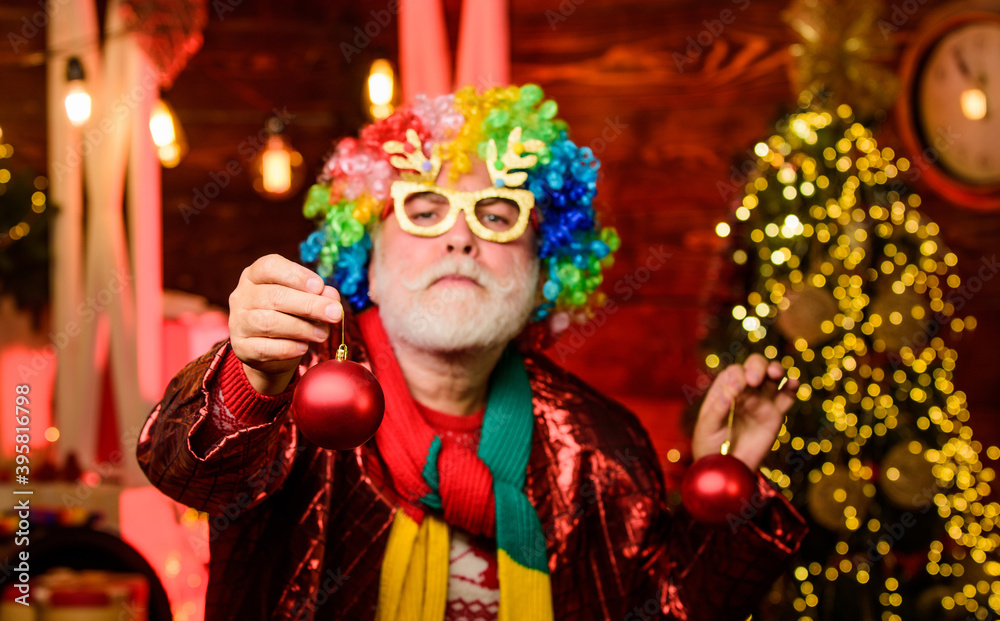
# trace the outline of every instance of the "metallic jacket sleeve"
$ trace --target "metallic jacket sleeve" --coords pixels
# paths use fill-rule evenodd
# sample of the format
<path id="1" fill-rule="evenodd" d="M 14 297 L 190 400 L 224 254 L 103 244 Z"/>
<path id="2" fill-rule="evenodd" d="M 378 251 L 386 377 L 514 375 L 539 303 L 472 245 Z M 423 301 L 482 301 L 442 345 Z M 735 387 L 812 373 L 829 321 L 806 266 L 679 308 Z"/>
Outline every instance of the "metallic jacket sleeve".
<path id="1" fill-rule="evenodd" d="M 654 592 L 663 613 L 678 621 L 729 620 L 743 621 L 750 615 L 774 582 L 787 568 L 791 556 L 797 551 L 806 532 L 805 522 L 789 503 L 762 475 L 758 474 L 758 490 L 741 514 L 731 516 L 728 525 L 717 526 L 701 524 L 693 520 L 683 507 L 679 507 L 670 515 L 663 511 L 652 525 L 646 547 L 647 592 Z"/>
<path id="2" fill-rule="evenodd" d="M 256 506 L 282 485 L 290 470 L 297 448 L 297 433 L 284 404 L 273 418 L 233 432 L 200 455 L 192 445 L 192 437 L 209 416 L 219 415 L 218 409 L 225 407 L 213 380 L 218 374 L 229 344 L 225 341 L 189 364 L 172 379 L 163 397 L 150 414 L 139 437 L 137 455 L 140 466 L 153 485 L 172 498 L 193 508 L 213 514 L 235 509 L 240 511 Z"/>
<path id="3" fill-rule="evenodd" d="M 528 474 L 528 494 L 537 509 L 550 546 L 550 566 L 557 619 L 580 621 L 637 621 L 661 617 L 678 621 L 744 621 L 788 564 L 806 531 L 803 519 L 763 477 L 758 478 L 758 494 L 750 499 L 748 508 L 729 525 L 711 527 L 694 522 L 682 507 L 671 512 L 659 457 L 642 422 L 622 405 L 605 397 L 543 356 L 525 357 L 536 400 L 536 444 Z"/>

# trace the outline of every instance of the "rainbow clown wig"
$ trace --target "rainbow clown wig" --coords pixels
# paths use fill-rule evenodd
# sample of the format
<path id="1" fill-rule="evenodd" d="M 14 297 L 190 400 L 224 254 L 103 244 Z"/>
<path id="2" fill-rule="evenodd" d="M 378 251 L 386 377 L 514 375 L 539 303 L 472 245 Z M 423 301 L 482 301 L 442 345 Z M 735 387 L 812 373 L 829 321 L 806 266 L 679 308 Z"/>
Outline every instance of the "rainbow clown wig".
<path id="1" fill-rule="evenodd" d="M 475 156 L 496 169 L 519 168 L 519 173 L 491 175 L 496 186 L 529 190 L 534 196 L 533 222 L 537 224 L 541 270 L 539 300 L 532 321 L 547 320 L 552 334 L 562 333 L 573 321 L 586 321 L 591 310 L 604 302 L 598 290 L 604 269 L 610 266 L 620 243 L 614 228 L 600 226 L 593 207 L 599 162 L 589 147 L 579 147 L 567 137 L 567 123 L 557 118 L 557 103 L 546 99 L 539 85 L 520 86 L 494 87 L 478 95 L 470 85 L 453 94 L 430 98 L 421 96 L 386 119 L 364 127 L 359 138 L 342 138 L 325 164 L 317 183 L 310 188 L 303 210 L 306 217 L 317 220 L 318 229 L 299 246 L 303 263 L 315 265 L 317 273 L 338 290 L 356 312 L 369 306 L 367 271 L 372 249 L 371 230 L 392 204 L 391 191 L 395 181 L 414 178 L 422 163 L 425 178 L 438 172 L 429 162 L 450 161 L 452 176 L 469 172 Z M 413 153 L 419 143 L 424 153 Z"/>

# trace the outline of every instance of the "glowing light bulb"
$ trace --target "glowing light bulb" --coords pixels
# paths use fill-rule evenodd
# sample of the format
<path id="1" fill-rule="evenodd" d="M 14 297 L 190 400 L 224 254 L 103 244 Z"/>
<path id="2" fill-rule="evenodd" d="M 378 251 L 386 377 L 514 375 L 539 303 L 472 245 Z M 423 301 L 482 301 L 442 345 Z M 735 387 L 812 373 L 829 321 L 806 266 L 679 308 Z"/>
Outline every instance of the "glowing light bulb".
<path id="1" fill-rule="evenodd" d="M 173 115 L 162 100 L 157 100 L 153 107 L 152 113 L 150 118 L 149 125 L 154 144 L 158 147 L 164 147 L 174 142 L 176 138 Z"/>
<path id="2" fill-rule="evenodd" d="M 985 92 L 978 88 L 966 89 L 961 93 L 960 100 L 961 109 L 964 116 L 970 120 L 981 120 L 987 115 L 987 100 Z"/>
<path id="3" fill-rule="evenodd" d="M 251 169 L 254 173 L 253 189 L 266 199 L 278 201 L 290 198 L 302 185 L 306 178 L 302 154 L 295 150 L 284 132 L 286 126 L 278 117 L 270 117 L 265 125 L 268 136 L 263 149 L 258 152 L 251 165 Z"/>
<path id="4" fill-rule="evenodd" d="M 262 180 L 265 191 L 274 194 L 283 194 L 291 188 L 291 154 L 283 138 L 279 135 L 273 135 L 269 137 L 267 147 L 262 157 Z"/>
<path id="5" fill-rule="evenodd" d="M 91 99 L 82 80 L 74 80 L 69 84 L 67 94 L 65 100 L 65 106 L 69 120 L 73 126 L 78 127 L 82 126 L 90 118 L 91 112 Z"/>
<path id="6" fill-rule="evenodd" d="M 158 99 L 153 106 L 149 122 L 150 131 L 161 164 L 167 168 L 173 168 L 177 166 L 187 151 L 187 143 L 173 109 L 165 102 Z"/>
<path id="7" fill-rule="evenodd" d="M 392 103 L 394 91 L 394 72 L 391 64 L 385 59 L 377 59 L 372 64 L 368 79 L 368 97 L 371 105 L 370 109 L 373 117 L 379 119 L 388 117 L 393 111 Z"/>
<path id="8" fill-rule="evenodd" d="M 91 99 L 86 89 L 84 81 L 84 74 L 82 64 L 78 57 L 70 57 L 67 63 L 66 77 L 68 84 L 65 105 L 68 117 L 72 125 L 77 127 L 81 126 L 89 119 L 91 112 Z"/>

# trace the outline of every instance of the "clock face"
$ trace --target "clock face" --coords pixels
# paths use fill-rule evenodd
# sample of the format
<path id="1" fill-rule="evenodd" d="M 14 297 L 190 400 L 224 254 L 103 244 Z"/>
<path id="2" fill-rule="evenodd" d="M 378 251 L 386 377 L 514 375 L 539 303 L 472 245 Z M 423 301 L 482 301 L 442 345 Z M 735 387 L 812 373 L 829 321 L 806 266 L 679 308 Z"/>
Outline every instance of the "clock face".
<path id="1" fill-rule="evenodd" d="M 935 149 L 941 165 L 955 178 L 971 186 L 986 187 L 1000 184 L 1000 21 L 984 20 L 968 23 L 950 31 L 940 39 L 927 56 L 918 80 L 916 96 L 918 121 L 925 146 Z"/>

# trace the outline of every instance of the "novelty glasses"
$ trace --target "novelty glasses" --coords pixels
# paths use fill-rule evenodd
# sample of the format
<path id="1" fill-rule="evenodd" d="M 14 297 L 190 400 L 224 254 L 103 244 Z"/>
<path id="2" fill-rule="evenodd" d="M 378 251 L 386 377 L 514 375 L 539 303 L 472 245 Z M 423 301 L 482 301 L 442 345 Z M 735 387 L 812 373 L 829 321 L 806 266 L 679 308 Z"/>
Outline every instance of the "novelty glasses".
<path id="1" fill-rule="evenodd" d="M 473 233 L 484 240 L 501 243 L 513 241 L 522 235 L 526 229 L 534 203 L 534 194 L 528 190 L 503 187 L 493 187 L 475 191 L 448 190 L 431 183 L 416 181 L 396 180 L 390 187 L 397 219 L 402 229 L 410 234 L 423 237 L 436 237 L 451 229 L 457 219 L 459 211 L 463 211 L 467 224 Z"/>

